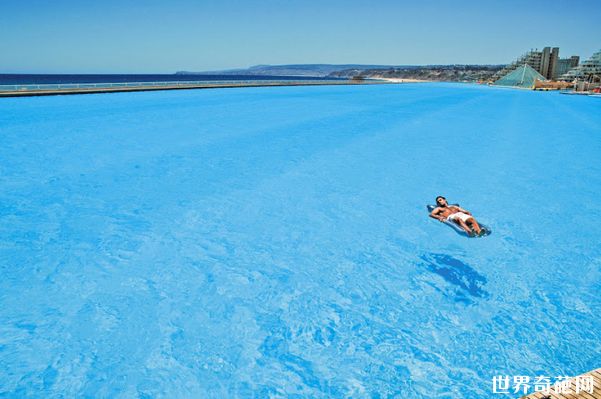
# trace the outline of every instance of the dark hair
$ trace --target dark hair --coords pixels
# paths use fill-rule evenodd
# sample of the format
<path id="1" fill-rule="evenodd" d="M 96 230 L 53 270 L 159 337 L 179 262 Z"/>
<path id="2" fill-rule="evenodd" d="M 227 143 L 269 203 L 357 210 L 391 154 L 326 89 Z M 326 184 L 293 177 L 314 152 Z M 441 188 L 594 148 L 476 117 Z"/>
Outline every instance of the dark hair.
<path id="1" fill-rule="evenodd" d="M 435 200 L 436 203 L 438 203 L 438 200 L 441 198 L 445 200 L 446 200 L 446 198 L 442 196 L 437 196 Z"/>

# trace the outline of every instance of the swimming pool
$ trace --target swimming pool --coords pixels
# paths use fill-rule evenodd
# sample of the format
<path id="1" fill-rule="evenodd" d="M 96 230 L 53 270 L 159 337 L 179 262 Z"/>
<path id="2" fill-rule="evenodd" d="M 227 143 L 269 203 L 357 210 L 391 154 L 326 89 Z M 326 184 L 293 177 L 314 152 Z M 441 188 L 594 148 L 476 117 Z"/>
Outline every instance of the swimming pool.
<path id="1" fill-rule="evenodd" d="M 0 396 L 15 397 L 331 397 L 490 398 L 494 375 L 576 375 L 601 365 L 600 290 L 601 101 L 593 98 L 455 84 L 409 84 L 401 85 L 256 88 L 0 99 Z M 427 217 L 425 206 L 440 194 L 461 205 L 494 230 L 490 237 L 472 240 Z"/>

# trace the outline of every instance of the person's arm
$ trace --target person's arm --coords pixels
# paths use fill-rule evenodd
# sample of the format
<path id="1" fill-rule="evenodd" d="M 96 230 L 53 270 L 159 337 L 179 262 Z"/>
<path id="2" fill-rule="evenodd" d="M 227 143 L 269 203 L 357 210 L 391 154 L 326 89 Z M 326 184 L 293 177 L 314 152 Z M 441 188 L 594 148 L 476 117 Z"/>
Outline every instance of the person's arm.
<path id="1" fill-rule="evenodd" d="M 444 222 L 445 218 L 439 215 L 437 215 L 441 212 L 441 208 L 437 207 L 429 214 L 429 216 L 442 222 Z"/>
<path id="2" fill-rule="evenodd" d="M 456 209 L 460 212 L 464 213 L 468 215 L 472 215 L 471 212 L 468 211 L 458 206 L 454 206 L 452 207 Z"/>

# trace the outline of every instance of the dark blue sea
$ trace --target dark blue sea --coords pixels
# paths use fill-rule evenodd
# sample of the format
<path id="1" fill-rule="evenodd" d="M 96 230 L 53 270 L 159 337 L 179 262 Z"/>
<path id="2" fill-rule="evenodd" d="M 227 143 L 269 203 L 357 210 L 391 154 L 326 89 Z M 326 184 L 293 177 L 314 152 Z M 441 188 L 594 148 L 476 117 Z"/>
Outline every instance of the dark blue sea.
<path id="1" fill-rule="evenodd" d="M 246 81 L 251 80 L 296 80 L 334 80 L 331 78 L 307 77 L 291 76 L 263 76 L 241 75 L 216 75 L 194 74 L 0 74 L 0 85 L 33 84 L 58 84 L 81 83 L 116 83 L 139 82 L 192 81 L 197 81 L 242 80 Z"/>

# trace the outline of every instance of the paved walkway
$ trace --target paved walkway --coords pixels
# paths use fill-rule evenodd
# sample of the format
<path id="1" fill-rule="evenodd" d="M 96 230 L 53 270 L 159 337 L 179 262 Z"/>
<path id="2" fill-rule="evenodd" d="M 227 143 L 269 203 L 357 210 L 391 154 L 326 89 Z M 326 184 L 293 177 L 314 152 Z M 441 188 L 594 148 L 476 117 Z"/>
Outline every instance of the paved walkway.
<path id="1" fill-rule="evenodd" d="M 601 399 L 601 368 L 600 368 L 567 381 L 563 385 L 564 390 L 553 386 L 549 393 L 543 392 L 539 392 L 522 397 L 521 399 Z M 592 378 L 592 387 L 588 385 Z"/>

